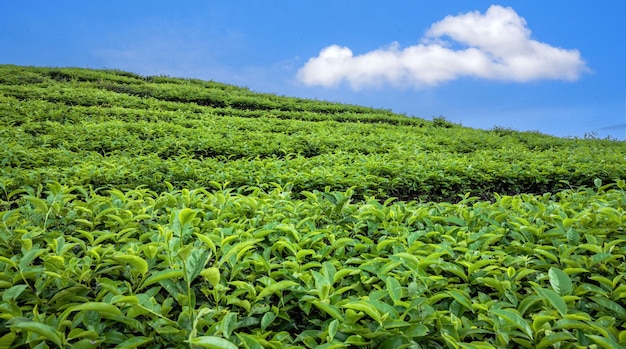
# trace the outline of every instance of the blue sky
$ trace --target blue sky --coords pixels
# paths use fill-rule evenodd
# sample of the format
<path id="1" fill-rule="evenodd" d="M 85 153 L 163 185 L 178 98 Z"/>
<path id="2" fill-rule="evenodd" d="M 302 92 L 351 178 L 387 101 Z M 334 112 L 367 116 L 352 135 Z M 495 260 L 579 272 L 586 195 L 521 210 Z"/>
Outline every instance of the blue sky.
<path id="1" fill-rule="evenodd" d="M 435 2 L 417 1 L 324 0 L 308 1 L 279 0 L 267 1 L 116 1 L 23 1 L 0 2 L 0 63 L 59 67 L 66 66 L 121 69 L 145 75 L 164 75 L 199 78 L 244 86 L 256 91 L 376 107 L 428 119 L 437 115 L 470 127 L 490 129 L 495 126 L 538 131 L 559 136 L 584 136 L 586 132 L 622 140 L 626 137 L 625 102 L 626 56 L 626 6 L 624 0 L 582 1 L 474 1 L 444 0 Z"/>

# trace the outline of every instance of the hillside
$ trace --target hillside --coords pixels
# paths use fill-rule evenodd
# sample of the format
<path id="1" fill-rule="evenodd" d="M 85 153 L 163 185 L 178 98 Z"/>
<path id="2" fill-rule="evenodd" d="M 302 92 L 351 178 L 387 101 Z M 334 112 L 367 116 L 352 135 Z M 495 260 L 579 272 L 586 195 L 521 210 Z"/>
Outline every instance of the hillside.
<path id="1" fill-rule="evenodd" d="M 377 109 L 257 93 L 244 88 L 203 80 L 138 75 L 121 71 L 0 65 L 0 342 L 4 347 L 145 348 L 188 347 L 225 348 L 534 348 L 591 346 L 614 348 L 626 345 L 626 231 L 626 142 L 591 139 L 566 139 L 500 128 L 484 131 L 453 124 L 442 118 L 426 120 Z"/>
<path id="2" fill-rule="evenodd" d="M 141 185 L 157 191 L 166 189 L 165 181 L 175 188 L 209 186 L 213 181 L 236 189 L 245 185 L 265 188 L 291 183 L 294 192 L 330 189 L 343 190 L 352 187 L 359 194 L 406 199 L 451 200 L 466 192 L 487 198 L 493 193 L 541 193 L 591 184 L 595 177 L 607 182 L 626 177 L 625 142 L 561 139 L 535 133 L 523 133 L 497 128 L 492 131 L 481 131 L 454 125 L 441 118 L 431 121 L 394 114 L 388 111 L 254 93 L 242 88 L 211 82 L 160 77 L 142 77 L 124 72 L 3 66 L 0 70 L 1 157 L 5 187 L 15 189 L 24 185 L 35 186 L 49 179 L 58 180 L 68 184 L 131 189 Z"/>

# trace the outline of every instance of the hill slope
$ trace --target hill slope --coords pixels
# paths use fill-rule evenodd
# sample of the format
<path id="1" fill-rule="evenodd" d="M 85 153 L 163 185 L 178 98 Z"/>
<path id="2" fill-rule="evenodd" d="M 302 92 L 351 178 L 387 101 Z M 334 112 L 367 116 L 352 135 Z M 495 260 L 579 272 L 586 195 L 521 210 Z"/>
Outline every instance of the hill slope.
<path id="1" fill-rule="evenodd" d="M 177 188 L 207 186 L 212 181 L 238 188 L 245 185 L 266 188 L 272 183 L 293 185 L 293 191 L 355 188 L 356 193 L 406 199 L 449 200 L 467 192 L 487 197 L 492 193 L 539 193 L 590 184 L 595 177 L 607 182 L 626 177 L 626 143 L 597 140 L 566 140 L 533 133 L 523 133 L 500 129 L 487 132 L 457 126 L 440 119 L 429 121 L 362 107 L 252 93 L 245 89 L 213 82 L 156 77 L 142 77 L 124 72 L 1 66 L 0 71 L 1 154 L 5 186 L 14 189 L 24 185 L 36 185 L 50 178 L 71 184 L 130 189 L 143 184 L 154 190 L 163 190 L 165 180 Z"/>
<path id="2" fill-rule="evenodd" d="M 6 66 L 0 66 L 0 344 L 7 348 L 238 348 L 531 348 L 624 347 L 626 343 L 626 231 L 626 142 L 568 139 L 501 129 L 481 131 L 454 125 L 441 118 L 429 121 L 375 109 L 268 95 L 214 82 L 141 76 L 124 72 Z"/>

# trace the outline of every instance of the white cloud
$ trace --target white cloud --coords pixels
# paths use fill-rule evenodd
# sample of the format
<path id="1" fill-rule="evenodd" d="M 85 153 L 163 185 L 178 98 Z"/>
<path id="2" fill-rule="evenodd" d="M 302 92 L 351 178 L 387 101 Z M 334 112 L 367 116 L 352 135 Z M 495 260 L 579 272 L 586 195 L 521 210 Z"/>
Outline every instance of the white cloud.
<path id="1" fill-rule="evenodd" d="M 483 14 L 477 11 L 455 16 L 449 16 L 431 26 L 419 44 L 401 49 L 398 43 L 356 56 L 348 47 L 333 45 L 324 48 L 317 57 L 313 57 L 298 71 L 297 78 L 306 85 L 335 86 L 346 80 L 355 89 L 386 84 L 397 86 L 431 86 L 463 77 L 471 77 L 494 80 L 522 82 L 545 79 L 574 81 L 587 69 L 578 50 L 568 50 L 556 47 L 531 39 L 531 31 L 527 28 L 525 19 L 519 16 L 512 8 L 493 5 Z"/>

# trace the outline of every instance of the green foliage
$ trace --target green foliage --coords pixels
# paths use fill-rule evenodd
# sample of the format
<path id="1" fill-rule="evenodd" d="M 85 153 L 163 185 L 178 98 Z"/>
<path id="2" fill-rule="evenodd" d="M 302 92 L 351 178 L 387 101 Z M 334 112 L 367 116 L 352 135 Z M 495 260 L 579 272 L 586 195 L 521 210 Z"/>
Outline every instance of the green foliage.
<path id="1" fill-rule="evenodd" d="M 210 182 L 230 183 L 231 188 L 256 185 L 268 190 L 274 182 L 280 185 L 292 184 L 296 195 L 304 191 L 353 188 L 359 195 L 440 201 L 453 201 L 466 192 L 491 200 L 493 194 L 540 193 L 587 185 L 596 178 L 608 183 L 626 177 L 625 146 L 623 142 L 600 140 L 565 140 L 534 133 L 521 133 L 510 130 L 485 132 L 449 124 L 444 118 L 435 118 L 432 123 L 379 110 L 252 93 L 245 89 L 213 82 L 156 77 L 145 78 L 123 72 L 0 66 L 0 127 L 0 163 L 5 189 L 10 192 L 25 186 L 35 187 L 48 180 L 60 180 L 69 184 L 130 190 L 141 185 L 156 191 L 168 190 L 166 182 L 177 188 L 210 186 Z"/>
<path id="2" fill-rule="evenodd" d="M 434 127 L 445 128 L 450 128 L 455 126 L 452 122 L 448 121 L 444 116 L 439 116 L 437 117 L 433 117 L 432 119 L 433 125 Z"/>
<path id="3" fill-rule="evenodd" d="M 380 202 L 372 198 L 353 202 L 353 192 L 307 192 L 304 199 L 291 199 L 289 190 L 280 186 L 268 192 L 250 187 L 246 195 L 229 190 L 177 190 L 158 194 L 141 188 L 129 191 L 110 190 L 105 196 L 88 189 L 51 183 L 33 197 L 27 191 L 10 196 L 11 209 L 0 212 L 1 229 L 7 233 L 0 244 L 0 272 L 2 332 L 9 347 L 41 343 L 62 346 L 86 345 L 87 341 L 105 346 L 198 347 L 220 348 L 268 346 L 277 347 L 342 347 L 349 344 L 364 346 L 469 347 L 483 343 L 489 347 L 547 347 L 558 342 L 560 346 L 623 343 L 626 312 L 623 305 L 626 249 L 626 199 L 623 182 L 615 189 L 564 191 L 555 194 L 500 196 L 493 203 L 469 197 L 458 203 Z"/>
<path id="4" fill-rule="evenodd" d="M 478 131 L 447 123 L 442 117 L 431 122 L 367 108 L 254 93 L 246 89 L 208 81 L 143 76 L 112 70 L 57 69 L 0 65 L 0 258 L 0 347 L 127 348 L 536 348 L 621 347 L 626 345 L 626 231 L 626 161 L 623 141 L 563 139 L 505 129 Z"/>

